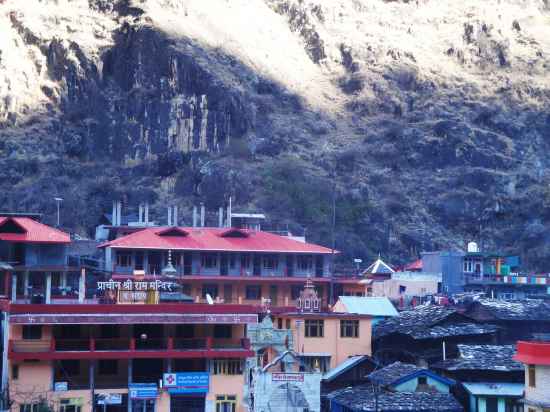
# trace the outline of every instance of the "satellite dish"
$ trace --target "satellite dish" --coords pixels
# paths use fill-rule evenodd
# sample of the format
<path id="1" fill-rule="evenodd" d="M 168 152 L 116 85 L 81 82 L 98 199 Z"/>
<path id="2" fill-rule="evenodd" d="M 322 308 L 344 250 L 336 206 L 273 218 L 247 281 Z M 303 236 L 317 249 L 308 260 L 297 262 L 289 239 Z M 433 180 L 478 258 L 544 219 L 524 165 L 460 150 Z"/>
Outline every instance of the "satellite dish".
<path id="1" fill-rule="evenodd" d="M 210 294 L 207 293 L 206 295 L 206 299 L 209 305 L 213 305 L 214 303 L 214 302 Z"/>

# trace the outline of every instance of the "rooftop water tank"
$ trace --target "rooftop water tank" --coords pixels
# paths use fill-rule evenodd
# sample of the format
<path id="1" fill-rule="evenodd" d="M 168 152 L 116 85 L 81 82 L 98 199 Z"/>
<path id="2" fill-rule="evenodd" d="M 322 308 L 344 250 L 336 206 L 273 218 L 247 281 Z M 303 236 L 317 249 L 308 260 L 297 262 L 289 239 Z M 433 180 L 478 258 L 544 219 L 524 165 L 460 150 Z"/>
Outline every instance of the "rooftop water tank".
<path id="1" fill-rule="evenodd" d="M 469 242 L 467 246 L 467 251 L 470 253 L 475 253 L 479 252 L 479 248 L 477 243 L 475 242 Z"/>

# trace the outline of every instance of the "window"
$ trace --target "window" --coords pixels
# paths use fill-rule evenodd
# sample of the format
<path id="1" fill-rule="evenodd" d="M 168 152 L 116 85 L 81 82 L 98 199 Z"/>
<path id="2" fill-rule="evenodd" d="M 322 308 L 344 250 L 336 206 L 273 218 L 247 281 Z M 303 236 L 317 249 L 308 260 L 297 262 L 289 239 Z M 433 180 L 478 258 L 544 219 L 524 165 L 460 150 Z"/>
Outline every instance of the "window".
<path id="1" fill-rule="evenodd" d="M 12 373 L 12 378 L 13 380 L 17 380 L 19 377 L 19 365 L 13 364 L 11 369 Z"/>
<path id="2" fill-rule="evenodd" d="M 144 252 L 142 251 L 137 251 L 135 255 L 135 264 L 134 269 L 139 270 L 144 270 Z"/>
<path id="3" fill-rule="evenodd" d="M 243 269 L 247 269 L 250 268 L 251 261 L 251 257 L 250 254 L 241 254 L 241 266 Z"/>
<path id="4" fill-rule="evenodd" d="M 218 295 L 218 286 L 215 284 L 204 284 L 202 290 L 202 295 L 203 299 L 205 299 L 207 294 L 208 294 L 214 299 L 219 296 Z"/>
<path id="5" fill-rule="evenodd" d="M 48 409 L 48 405 L 43 401 L 39 403 L 21 404 L 20 407 L 20 412 L 40 412 Z"/>
<path id="6" fill-rule="evenodd" d="M 286 329 L 289 330 L 291 329 L 291 321 L 290 319 L 286 319 Z"/>
<path id="7" fill-rule="evenodd" d="M 68 398 L 64 399 L 60 399 L 59 404 L 59 412 L 81 412 L 82 408 L 82 402 L 83 404 L 82 398 L 72 398 L 66 399 Z"/>
<path id="8" fill-rule="evenodd" d="M 202 268 L 215 268 L 217 267 L 218 255 L 217 253 L 202 253 L 201 256 L 201 264 Z"/>
<path id="9" fill-rule="evenodd" d="M 358 338 L 359 336 L 359 321 L 357 320 L 341 320 L 340 323 L 340 336 L 343 338 Z"/>
<path id="10" fill-rule="evenodd" d="M 70 376 L 74 376 L 79 375 L 80 369 L 80 361 L 78 360 L 61 360 L 60 363 L 60 367 L 62 374 L 63 375 Z"/>
<path id="11" fill-rule="evenodd" d="M 257 300 L 261 299 L 261 286 L 259 285 L 247 285 L 246 288 L 246 299 L 251 300 Z"/>
<path id="12" fill-rule="evenodd" d="M 214 359 L 212 362 L 212 368 L 213 366 L 212 373 L 215 375 L 240 375 L 243 373 L 242 362 L 240 359 Z"/>
<path id="13" fill-rule="evenodd" d="M 236 412 L 236 407 L 237 403 L 235 395 L 217 395 L 216 398 L 216 412 Z"/>
<path id="14" fill-rule="evenodd" d="M 324 321 L 322 320 L 305 320 L 305 337 L 323 337 L 324 335 Z"/>
<path id="15" fill-rule="evenodd" d="M 529 365 L 528 368 L 528 381 L 529 387 L 536 387 L 536 369 L 535 365 Z"/>
<path id="16" fill-rule="evenodd" d="M 301 255 L 297 257 L 297 265 L 299 270 L 304 271 L 308 271 L 312 269 L 313 267 L 313 256 L 311 255 Z"/>
<path id="17" fill-rule="evenodd" d="M 116 257 L 116 265 L 122 267 L 129 267 L 131 266 L 132 258 L 131 254 L 128 252 L 117 252 Z"/>
<path id="18" fill-rule="evenodd" d="M 42 338 L 42 327 L 39 325 L 23 325 L 22 335 L 23 339 L 28 340 L 38 340 Z"/>
<path id="19" fill-rule="evenodd" d="M 79 405 L 67 405 L 61 404 L 59 407 L 59 412 L 81 412 L 81 406 Z"/>
<path id="20" fill-rule="evenodd" d="M 299 285 L 292 285 L 291 288 L 291 299 L 294 300 L 298 299 L 303 288 L 303 286 Z"/>
<path id="21" fill-rule="evenodd" d="M 232 270 L 233 269 L 236 267 L 236 254 L 234 253 L 230 253 L 229 256 L 229 266 Z"/>
<path id="22" fill-rule="evenodd" d="M 222 339 L 231 338 L 232 336 L 232 326 L 230 325 L 214 325 L 214 338 L 218 338 Z"/>
<path id="23" fill-rule="evenodd" d="M 323 373 L 327 372 L 330 368 L 330 356 L 305 356 L 300 358 L 302 362 L 305 367 L 300 368 L 302 371 L 307 370 L 318 370 Z"/>
<path id="24" fill-rule="evenodd" d="M 118 364 L 117 360 L 99 360 L 98 363 L 98 371 L 99 375 L 117 375 L 118 371 Z"/>
<path id="25" fill-rule="evenodd" d="M 425 376 L 419 376 L 418 379 L 418 385 L 427 385 L 427 377 Z"/>
<path id="26" fill-rule="evenodd" d="M 278 318 L 277 322 L 278 324 L 278 329 L 283 329 L 283 320 L 282 318 Z"/>
<path id="27" fill-rule="evenodd" d="M 263 258 L 263 267 L 264 269 L 273 270 L 277 269 L 278 265 L 278 256 L 276 255 L 271 254 L 269 255 L 264 255 Z"/>

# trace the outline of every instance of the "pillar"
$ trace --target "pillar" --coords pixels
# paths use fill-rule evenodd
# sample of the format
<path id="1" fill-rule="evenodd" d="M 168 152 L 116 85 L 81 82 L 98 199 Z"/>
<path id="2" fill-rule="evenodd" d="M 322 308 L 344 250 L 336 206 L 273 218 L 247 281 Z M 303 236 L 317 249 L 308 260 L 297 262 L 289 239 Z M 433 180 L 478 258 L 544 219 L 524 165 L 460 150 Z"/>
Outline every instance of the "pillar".
<path id="1" fill-rule="evenodd" d="M 83 303 L 85 298 L 85 268 L 81 268 L 81 271 L 79 280 L 79 284 L 78 299 L 79 303 Z"/>
<path id="2" fill-rule="evenodd" d="M 132 382 L 133 366 L 133 359 L 128 359 L 128 385 L 129 387 Z M 132 412 L 132 401 L 130 397 L 130 393 L 128 393 L 127 406 L 128 412 Z"/>
<path id="3" fill-rule="evenodd" d="M 29 293 L 28 289 L 29 287 L 29 273 L 30 272 L 26 271 L 24 273 L 24 288 L 23 293 L 24 297 L 28 297 Z"/>
<path id="4" fill-rule="evenodd" d="M 13 272 L 12 277 L 11 296 L 11 300 L 14 304 L 16 302 L 17 292 L 17 274 Z"/>
<path id="5" fill-rule="evenodd" d="M 2 328 L 3 348 L 2 353 L 2 362 L 1 387 L 1 393 L 4 394 L 7 389 L 8 385 L 8 374 L 9 368 L 8 359 L 9 333 L 9 324 L 8 315 L 6 312 L 2 312 L 2 320 L 1 324 Z"/>
<path id="6" fill-rule="evenodd" d="M 62 294 L 64 297 L 67 293 L 65 288 L 67 287 L 67 274 L 66 272 L 62 272 L 61 275 L 61 280 Z"/>
<path id="7" fill-rule="evenodd" d="M 51 302 L 51 295 L 52 277 L 52 273 L 47 271 L 46 276 L 45 296 L 45 302 L 46 304 L 50 304 Z"/>
<path id="8" fill-rule="evenodd" d="M 90 383 L 91 397 L 91 411 L 94 412 L 95 410 L 95 360 L 90 360 L 89 379 Z"/>

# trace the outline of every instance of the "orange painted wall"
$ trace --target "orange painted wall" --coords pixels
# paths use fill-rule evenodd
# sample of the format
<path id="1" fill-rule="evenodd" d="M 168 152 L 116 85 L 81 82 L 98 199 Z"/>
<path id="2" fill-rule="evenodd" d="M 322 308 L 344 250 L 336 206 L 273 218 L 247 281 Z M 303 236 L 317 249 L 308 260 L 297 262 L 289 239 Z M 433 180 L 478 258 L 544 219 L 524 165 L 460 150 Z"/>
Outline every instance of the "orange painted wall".
<path id="1" fill-rule="evenodd" d="M 295 317 L 291 319 L 291 327 L 293 330 L 293 338 L 295 351 L 299 353 L 331 353 L 330 367 L 333 368 L 351 356 L 356 355 L 371 355 L 371 341 L 372 335 L 371 320 L 367 318 L 363 318 L 359 319 L 359 338 L 346 338 L 340 337 L 340 319 L 358 319 L 351 316 L 348 318 L 328 318 L 318 317 L 324 320 L 324 337 L 305 337 L 305 322 L 301 323 L 297 328 Z M 283 318 L 283 328 L 286 323 L 286 318 Z M 306 319 L 316 319 L 311 316 Z M 276 320 L 275 325 L 278 325 Z"/>

